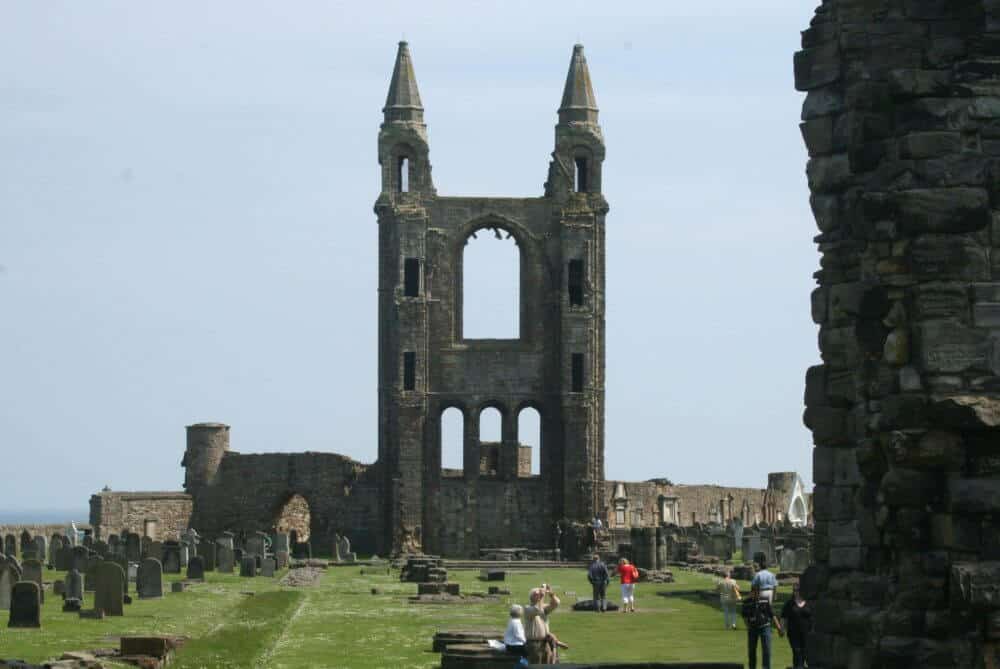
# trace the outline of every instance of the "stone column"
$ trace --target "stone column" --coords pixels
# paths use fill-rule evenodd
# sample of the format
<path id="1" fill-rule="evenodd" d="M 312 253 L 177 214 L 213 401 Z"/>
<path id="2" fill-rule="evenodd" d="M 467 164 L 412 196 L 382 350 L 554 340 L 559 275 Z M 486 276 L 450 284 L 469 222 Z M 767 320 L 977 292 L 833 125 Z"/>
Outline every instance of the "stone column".
<path id="1" fill-rule="evenodd" d="M 796 88 L 808 92 L 803 106 L 801 131 L 810 155 L 807 173 L 821 259 L 811 306 L 823 362 L 806 373 L 805 421 L 814 436 L 815 526 L 813 562 L 801 581 L 804 596 L 815 603 L 815 628 L 808 646 L 809 666 L 831 669 L 881 667 L 973 667 L 996 654 L 998 598 L 986 595 L 1000 586 L 996 560 L 1000 559 L 1000 467 L 995 456 L 1000 414 L 1000 251 L 1000 164 L 1000 83 L 996 58 L 1000 4 L 986 0 L 825 0 L 802 37 L 803 50 L 794 56 Z"/>

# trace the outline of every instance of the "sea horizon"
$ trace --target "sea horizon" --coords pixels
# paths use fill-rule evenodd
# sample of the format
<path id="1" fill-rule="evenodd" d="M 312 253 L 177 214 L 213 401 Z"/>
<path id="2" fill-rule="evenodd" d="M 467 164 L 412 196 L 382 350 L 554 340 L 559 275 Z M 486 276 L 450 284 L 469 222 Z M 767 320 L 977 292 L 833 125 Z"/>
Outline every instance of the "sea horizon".
<path id="1" fill-rule="evenodd" d="M 76 509 L 26 509 L 22 510 L 0 510 L 0 525 L 19 525 L 69 523 L 71 521 L 87 523 L 89 518 L 89 512 Z"/>

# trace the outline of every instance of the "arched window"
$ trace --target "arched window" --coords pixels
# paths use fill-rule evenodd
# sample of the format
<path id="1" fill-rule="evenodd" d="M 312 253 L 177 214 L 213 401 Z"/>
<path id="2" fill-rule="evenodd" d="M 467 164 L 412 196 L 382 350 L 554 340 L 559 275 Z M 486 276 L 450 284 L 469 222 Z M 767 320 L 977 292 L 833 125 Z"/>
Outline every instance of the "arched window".
<path id="1" fill-rule="evenodd" d="M 398 161 L 397 181 L 399 192 L 404 193 L 409 192 L 409 159 L 405 156 L 401 156 Z"/>
<path id="2" fill-rule="evenodd" d="M 531 446 L 530 475 L 540 475 L 541 449 L 541 421 L 539 412 L 531 407 L 525 407 L 518 415 L 518 441 L 521 446 Z"/>
<path id="3" fill-rule="evenodd" d="M 502 415 L 500 411 L 493 407 L 487 407 L 480 412 L 479 425 L 479 439 L 480 443 L 498 443 L 502 441 Z"/>
<path id="4" fill-rule="evenodd" d="M 586 157 L 580 156 L 575 157 L 575 180 L 574 189 L 576 192 L 583 193 L 587 192 L 589 187 L 588 178 L 588 162 Z"/>
<path id="5" fill-rule="evenodd" d="M 478 230 L 467 239 L 463 254 L 462 273 L 463 277 L 462 294 L 462 336 L 466 339 L 518 339 L 520 335 L 520 251 L 516 242 L 510 234 L 498 228 Z"/>
<path id="6" fill-rule="evenodd" d="M 459 475 L 463 467 L 464 435 L 464 416 L 462 411 L 455 407 L 449 407 L 442 412 L 440 420 L 441 454 L 441 467 L 446 470 L 456 470 Z"/>
<path id="7" fill-rule="evenodd" d="M 300 542 L 308 541 L 310 536 L 311 513 L 308 501 L 301 495 L 295 494 L 290 496 L 278 512 L 273 524 L 278 532 L 290 534 L 295 533 Z"/>

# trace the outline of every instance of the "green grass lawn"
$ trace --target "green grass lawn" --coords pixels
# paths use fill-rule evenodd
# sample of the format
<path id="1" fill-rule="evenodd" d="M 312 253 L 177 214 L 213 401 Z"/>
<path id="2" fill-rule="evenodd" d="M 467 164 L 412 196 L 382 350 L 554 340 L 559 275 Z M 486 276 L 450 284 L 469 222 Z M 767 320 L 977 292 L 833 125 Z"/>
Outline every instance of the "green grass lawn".
<path id="1" fill-rule="evenodd" d="M 57 656 L 63 651 L 117 646 L 116 637 L 124 634 L 167 633 L 192 637 L 173 666 L 188 669 L 204 667 L 345 668 L 437 668 L 440 656 L 430 651 L 431 638 L 437 629 L 492 627 L 502 633 L 510 603 L 524 603 L 529 589 L 546 581 L 563 598 L 563 607 L 551 618 L 553 632 L 572 647 L 561 654 L 564 662 L 644 660 L 651 661 L 745 661 L 746 632 L 722 630 L 722 616 L 715 602 L 689 593 L 714 587 L 712 577 L 676 571 L 678 583 L 637 585 L 637 614 L 573 612 L 570 605 L 578 598 L 590 598 L 584 570 L 559 569 L 528 573 L 509 572 L 507 582 L 491 584 L 509 588 L 513 595 L 469 604 L 413 604 L 406 598 L 416 592 L 416 585 L 398 582 L 398 574 L 370 568 L 340 567 L 327 570 L 318 588 L 282 589 L 273 578 L 242 579 L 238 576 L 209 573 L 207 583 L 194 585 L 183 593 L 168 593 L 160 600 L 135 600 L 120 618 L 89 621 L 61 611 L 61 599 L 49 594 L 42 613 L 42 630 L 0 628 L 0 657 L 39 661 Z M 485 592 L 487 584 L 476 579 L 478 572 L 451 570 L 450 579 L 461 584 L 463 592 Z M 775 668 L 791 664 L 787 642 L 776 638 Z M 608 592 L 617 601 L 617 583 Z M 382 590 L 377 596 L 370 593 L 375 586 Z M 60 575 L 48 572 L 47 580 Z"/>

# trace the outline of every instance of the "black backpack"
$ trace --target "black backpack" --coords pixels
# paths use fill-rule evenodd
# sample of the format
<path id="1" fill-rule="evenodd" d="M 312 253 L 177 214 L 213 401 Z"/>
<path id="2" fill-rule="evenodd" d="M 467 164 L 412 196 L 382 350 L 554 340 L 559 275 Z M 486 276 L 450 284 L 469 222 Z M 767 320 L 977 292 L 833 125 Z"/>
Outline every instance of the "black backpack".
<path id="1" fill-rule="evenodd" d="M 742 616 L 748 628 L 757 629 L 769 625 L 772 617 L 770 604 L 766 601 L 759 600 L 755 601 L 748 599 L 744 603 L 742 609 Z"/>

